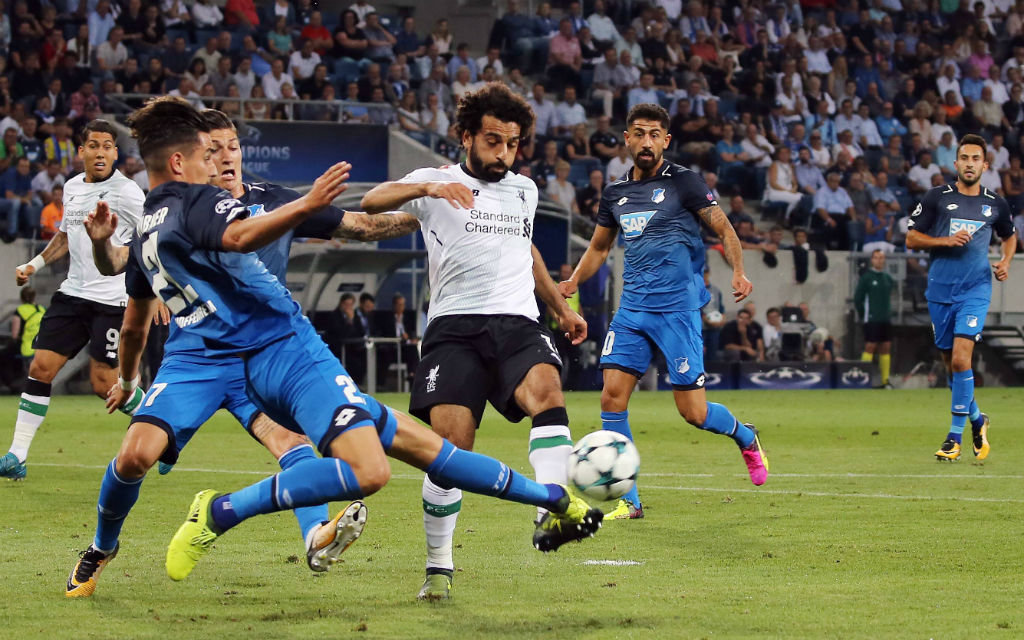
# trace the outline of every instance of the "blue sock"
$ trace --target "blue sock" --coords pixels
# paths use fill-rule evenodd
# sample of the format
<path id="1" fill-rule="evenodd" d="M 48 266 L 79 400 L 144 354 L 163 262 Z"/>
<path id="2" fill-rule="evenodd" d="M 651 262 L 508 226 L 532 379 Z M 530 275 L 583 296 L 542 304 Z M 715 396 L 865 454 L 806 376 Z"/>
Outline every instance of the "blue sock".
<path id="1" fill-rule="evenodd" d="M 969 409 L 969 420 L 974 428 L 980 429 L 984 422 L 984 420 L 981 415 L 980 409 L 973 397 Z"/>
<path id="2" fill-rule="evenodd" d="M 315 506 L 307 507 L 300 507 L 293 510 L 300 527 L 303 539 L 306 540 L 310 531 L 322 523 L 330 520 L 326 503 Z M 314 460 L 319 459 L 311 445 L 300 445 L 286 452 L 279 461 L 282 470 L 286 470 L 306 460 Z"/>
<path id="3" fill-rule="evenodd" d="M 476 493 L 540 507 L 556 512 L 560 511 L 557 504 L 566 493 L 559 485 L 538 483 L 509 469 L 507 465 L 495 459 L 476 453 L 459 449 L 445 439 L 440 453 L 426 470 L 432 482 L 442 487 L 453 487 Z"/>
<path id="4" fill-rule="evenodd" d="M 363 493 L 349 464 L 337 458 L 317 458 L 300 462 L 276 475 L 232 493 L 221 496 L 213 501 L 211 509 L 214 524 L 223 532 L 252 516 L 302 507 L 320 505 L 333 500 L 343 500 L 363 497 Z"/>
<path id="5" fill-rule="evenodd" d="M 633 441 L 633 437 L 631 431 L 628 420 L 628 411 L 615 412 L 601 411 L 602 429 L 612 431 L 623 435 Z M 641 507 L 637 484 L 632 489 L 621 497 L 622 499 L 627 500 L 637 507 Z"/>
<path id="6" fill-rule="evenodd" d="M 974 382 L 973 371 L 969 369 L 961 372 L 952 372 L 952 394 L 951 408 L 952 418 L 950 431 L 947 437 L 959 443 L 962 441 L 962 434 L 965 428 L 974 392 Z"/>
<path id="7" fill-rule="evenodd" d="M 114 458 L 107 467 L 101 484 L 97 507 L 98 513 L 97 526 L 93 544 L 97 549 L 109 553 L 117 546 L 119 535 L 125 519 L 138 498 L 143 478 L 135 480 L 124 480 L 116 472 L 116 458 Z"/>
<path id="8" fill-rule="evenodd" d="M 707 402 L 707 414 L 704 424 L 699 426 L 700 429 L 730 437 L 742 448 L 749 447 L 754 440 L 754 433 L 751 429 L 740 423 L 729 411 L 725 406 L 717 403 Z"/>

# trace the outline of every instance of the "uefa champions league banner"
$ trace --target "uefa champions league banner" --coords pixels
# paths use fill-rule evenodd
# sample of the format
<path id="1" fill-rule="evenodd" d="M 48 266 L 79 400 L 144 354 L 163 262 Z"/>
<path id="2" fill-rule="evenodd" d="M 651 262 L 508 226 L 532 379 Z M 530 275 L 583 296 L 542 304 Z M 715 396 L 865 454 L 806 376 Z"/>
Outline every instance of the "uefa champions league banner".
<path id="1" fill-rule="evenodd" d="M 332 123 L 297 123 L 282 121 L 250 121 L 240 127 L 239 134 L 243 157 L 243 170 L 270 182 L 287 185 L 308 185 L 333 164 L 343 160 L 353 164 L 350 178 L 351 182 L 382 182 L 387 180 L 388 154 L 388 136 L 386 127 L 378 125 L 351 125 Z"/>
<path id="2" fill-rule="evenodd" d="M 795 362 L 763 363 L 744 362 L 739 364 L 738 389 L 782 389 L 786 390 L 807 389 L 832 389 L 832 363 Z"/>

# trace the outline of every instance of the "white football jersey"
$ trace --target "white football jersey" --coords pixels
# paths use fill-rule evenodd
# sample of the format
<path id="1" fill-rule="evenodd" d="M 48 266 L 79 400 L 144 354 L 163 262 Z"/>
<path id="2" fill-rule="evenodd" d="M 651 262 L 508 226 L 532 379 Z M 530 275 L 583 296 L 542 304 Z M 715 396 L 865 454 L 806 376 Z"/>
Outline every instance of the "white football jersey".
<path id="1" fill-rule="evenodd" d="M 509 172 L 500 182 L 488 182 L 472 177 L 460 164 L 415 170 L 399 181 L 406 183 L 437 182 L 459 182 L 471 189 L 474 196 L 473 209 L 455 208 L 444 199 L 424 197 L 412 201 L 401 207 L 419 218 L 428 253 L 429 279 L 431 291 L 428 322 L 436 317 L 456 314 L 519 315 L 536 320 L 539 314 L 534 294 L 532 243 L 533 224 L 538 200 L 537 188 L 531 179 Z"/>
<path id="2" fill-rule="evenodd" d="M 59 289 L 64 294 L 107 305 L 124 306 L 127 301 L 124 275 L 104 276 L 99 273 L 94 262 L 91 242 L 83 224 L 84 219 L 95 210 L 98 201 L 103 200 L 118 217 L 118 226 L 110 242 L 117 246 L 125 246 L 131 242 L 137 223 L 141 219 L 145 195 L 135 182 L 116 170 L 108 178 L 100 182 L 86 183 L 83 172 L 65 183 L 63 198 L 64 213 L 59 229 L 67 234 L 70 263 L 68 276 Z"/>

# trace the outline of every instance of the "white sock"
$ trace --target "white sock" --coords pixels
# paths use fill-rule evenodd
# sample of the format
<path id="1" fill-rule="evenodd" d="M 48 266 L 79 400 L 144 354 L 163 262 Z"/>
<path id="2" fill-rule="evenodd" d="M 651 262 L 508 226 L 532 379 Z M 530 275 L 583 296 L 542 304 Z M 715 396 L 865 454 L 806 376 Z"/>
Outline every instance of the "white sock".
<path id="1" fill-rule="evenodd" d="M 551 426 L 532 427 L 530 434 L 529 455 L 529 461 L 533 467 L 536 481 L 543 484 L 550 483 L 562 485 L 567 484 L 567 462 L 572 449 L 571 435 L 568 426 Z M 538 518 L 542 517 L 547 511 L 538 507 Z"/>
<path id="2" fill-rule="evenodd" d="M 10 450 L 22 464 L 26 460 L 32 441 L 46 414 L 50 400 L 49 392 L 50 384 L 45 384 L 46 395 L 38 395 L 26 393 L 21 394 L 14 435 Z M 29 378 L 29 386 L 38 391 L 43 389 L 44 384 Z"/>
<path id="3" fill-rule="evenodd" d="M 427 546 L 427 568 L 437 568 L 454 570 L 452 551 L 454 533 L 459 512 L 461 508 L 462 493 L 461 489 L 441 489 L 425 476 L 422 489 L 424 516 L 424 524 Z"/>

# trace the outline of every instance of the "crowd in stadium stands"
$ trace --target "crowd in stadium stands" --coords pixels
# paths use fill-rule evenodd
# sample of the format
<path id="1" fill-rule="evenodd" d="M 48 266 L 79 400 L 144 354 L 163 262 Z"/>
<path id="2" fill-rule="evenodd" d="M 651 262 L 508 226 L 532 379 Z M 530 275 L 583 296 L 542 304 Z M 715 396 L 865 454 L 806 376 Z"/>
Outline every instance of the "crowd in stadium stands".
<path id="1" fill-rule="evenodd" d="M 660 102 L 671 115 L 669 159 L 703 170 L 716 191 L 761 203 L 765 216 L 784 227 L 806 229 L 814 247 L 900 249 L 907 215 L 926 188 L 952 179 L 957 139 L 966 132 L 981 132 L 990 142 L 990 170 L 981 178 L 985 186 L 1004 195 L 1017 212 L 1024 206 L 1024 1 L 999 0 L 810 0 L 709 2 L 674 0 L 569 0 L 537 3 L 531 16 L 518 0 L 509 0 L 494 23 L 486 50 L 474 51 L 449 31 L 447 19 L 425 28 L 412 16 L 384 15 L 362 0 L 339 12 L 324 15 L 311 0 L 272 0 L 257 7 L 252 0 L 228 0 L 222 7 L 209 0 L 29 0 L 0 0 L 0 160 L 2 239 L 53 234 L 55 188 L 76 171 L 75 131 L 99 113 L 124 111 L 112 94 L 171 94 L 248 119 L 286 119 L 389 124 L 454 159 L 460 154 L 452 122 L 459 97 L 486 82 L 501 80 L 528 99 L 537 114 L 536 137 L 523 143 L 514 169 L 535 179 L 542 193 L 576 215 L 595 219 L 603 185 L 623 177 L 631 164 L 621 134 L 628 109 L 641 102 Z M 778 233 L 752 224 L 742 232 L 744 246 L 770 253 L 779 247 Z M 135 161 L 124 169 L 146 187 L 143 166 Z"/>

